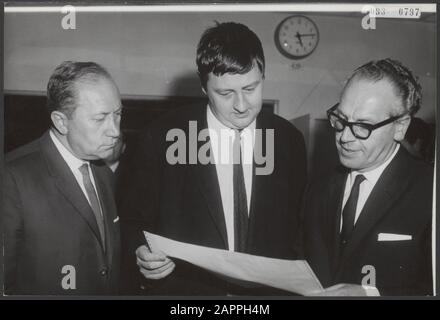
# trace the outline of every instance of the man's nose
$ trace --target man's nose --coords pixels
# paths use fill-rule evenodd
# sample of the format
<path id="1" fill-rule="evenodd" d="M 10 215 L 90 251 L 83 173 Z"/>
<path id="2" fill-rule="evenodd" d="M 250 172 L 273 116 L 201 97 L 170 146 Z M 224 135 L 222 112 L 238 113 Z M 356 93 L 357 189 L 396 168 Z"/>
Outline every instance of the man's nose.
<path id="1" fill-rule="evenodd" d="M 356 138 L 353 134 L 349 126 L 345 126 L 345 127 L 341 133 L 340 131 L 340 136 L 339 140 L 344 143 L 347 142 L 349 142 L 355 140 Z"/>
<path id="2" fill-rule="evenodd" d="M 120 136 L 120 117 L 116 115 L 114 115 L 109 122 L 109 126 L 107 130 L 107 132 L 108 136 L 117 138 L 118 137 Z"/>
<path id="3" fill-rule="evenodd" d="M 246 105 L 245 98 L 244 100 L 243 94 L 239 93 L 238 93 L 235 98 L 234 103 L 234 110 L 241 113 L 245 112 L 247 108 Z"/>

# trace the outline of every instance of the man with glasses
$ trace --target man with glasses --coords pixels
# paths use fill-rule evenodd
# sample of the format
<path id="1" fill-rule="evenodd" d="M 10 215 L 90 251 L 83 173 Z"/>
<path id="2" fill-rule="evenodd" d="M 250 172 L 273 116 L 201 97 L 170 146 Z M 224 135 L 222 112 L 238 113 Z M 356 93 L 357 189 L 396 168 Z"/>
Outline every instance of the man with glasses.
<path id="1" fill-rule="evenodd" d="M 404 138 L 412 117 L 420 107 L 421 97 L 421 87 L 410 71 L 398 61 L 386 59 L 368 63 L 358 68 L 348 80 L 342 93 L 340 102 L 327 111 L 330 124 L 335 131 L 336 145 L 341 166 L 327 178 L 311 184 L 308 188 L 303 210 L 305 257 L 326 289 L 323 295 L 340 296 L 357 295 L 432 295 L 431 246 L 431 229 L 433 170 L 431 166 L 410 156 L 400 143 Z"/>

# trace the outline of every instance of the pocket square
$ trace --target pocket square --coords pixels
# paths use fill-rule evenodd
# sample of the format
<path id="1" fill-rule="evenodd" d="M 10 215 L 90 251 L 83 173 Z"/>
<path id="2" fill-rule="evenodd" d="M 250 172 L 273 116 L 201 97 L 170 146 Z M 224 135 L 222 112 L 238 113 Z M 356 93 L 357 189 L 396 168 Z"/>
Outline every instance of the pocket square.
<path id="1" fill-rule="evenodd" d="M 387 233 L 380 233 L 379 232 L 377 241 L 403 241 L 412 240 L 412 235 L 399 234 Z"/>
<path id="2" fill-rule="evenodd" d="M 112 221 L 115 223 L 119 221 L 119 216 L 118 216 Z"/>

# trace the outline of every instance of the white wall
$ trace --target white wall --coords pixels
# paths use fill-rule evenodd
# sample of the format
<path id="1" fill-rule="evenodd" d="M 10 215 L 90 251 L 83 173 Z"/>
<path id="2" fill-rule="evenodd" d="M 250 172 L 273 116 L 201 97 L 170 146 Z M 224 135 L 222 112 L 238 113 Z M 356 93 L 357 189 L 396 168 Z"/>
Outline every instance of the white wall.
<path id="1" fill-rule="evenodd" d="M 289 119 L 310 113 L 312 119 L 325 117 L 325 109 L 337 102 L 343 81 L 354 68 L 372 59 L 391 57 L 398 59 L 411 68 L 420 78 L 423 87 L 424 99 L 419 116 L 429 121 L 434 120 L 436 87 L 435 58 L 435 24 L 401 19 L 385 19 L 377 20 L 376 30 L 362 30 L 360 17 L 331 16 L 322 14 L 309 14 L 318 26 L 320 33 L 320 43 L 312 55 L 300 61 L 302 68 L 294 71 L 291 67 L 292 61 L 281 55 L 274 46 L 274 31 L 278 23 L 291 13 L 272 13 L 76 13 L 76 30 L 62 30 L 61 25 L 62 13 L 5 13 L 4 59 L 5 63 L 4 85 L 6 90 L 21 90 L 44 91 L 48 79 L 54 67 L 63 60 L 92 60 L 100 63 L 109 69 L 119 86 L 122 94 L 151 95 L 202 95 L 195 72 L 195 54 L 196 46 L 202 32 L 216 20 L 242 22 L 255 31 L 261 39 L 266 53 L 267 69 L 264 98 L 279 100 L 279 115 Z"/>

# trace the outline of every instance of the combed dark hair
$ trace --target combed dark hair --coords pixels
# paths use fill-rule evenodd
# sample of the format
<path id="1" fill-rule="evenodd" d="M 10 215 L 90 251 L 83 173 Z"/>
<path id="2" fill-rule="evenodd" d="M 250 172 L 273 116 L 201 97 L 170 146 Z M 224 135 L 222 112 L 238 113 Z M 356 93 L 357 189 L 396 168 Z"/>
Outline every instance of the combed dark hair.
<path id="1" fill-rule="evenodd" d="M 410 115 L 414 115 L 421 107 L 422 89 L 418 81 L 418 78 L 413 76 L 412 72 L 399 61 L 388 58 L 387 59 L 375 60 L 369 62 L 356 69 L 353 74 L 348 80 L 344 90 L 354 78 L 370 80 L 375 82 L 386 78 L 395 87 L 397 96 L 401 98 L 403 107 Z"/>
<path id="2" fill-rule="evenodd" d="M 69 117 L 71 116 L 76 107 L 75 102 L 76 95 L 75 88 L 75 83 L 83 81 L 97 81 L 102 78 L 105 78 L 113 81 L 107 70 L 95 62 L 82 62 L 64 61 L 54 69 L 47 86 L 47 107 L 50 115 L 54 111 L 60 111 L 64 113 Z"/>
<path id="3" fill-rule="evenodd" d="M 256 34 L 243 24 L 231 22 L 223 23 L 216 22 L 216 26 L 207 29 L 203 34 L 197 48 L 197 56 L 196 61 L 198 69 L 198 73 L 203 87 L 206 89 L 206 85 L 208 78 L 208 74 L 212 72 L 214 75 L 219 76 L 227 73 L 234 74 L 244 74 L 250 71 L 256 64 L 263 75 L 265 70 L 265 61 L 264 54 L 261 42 Z"/>

